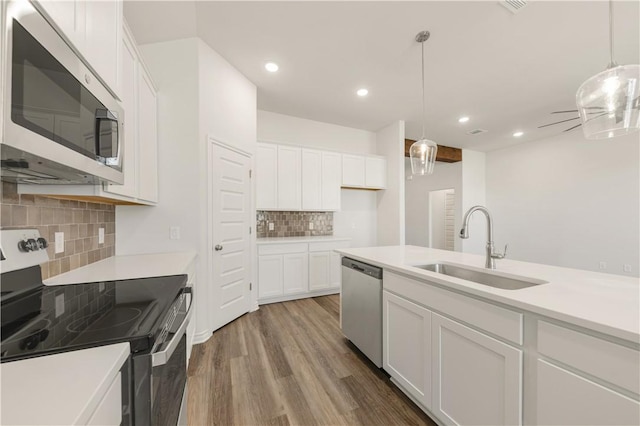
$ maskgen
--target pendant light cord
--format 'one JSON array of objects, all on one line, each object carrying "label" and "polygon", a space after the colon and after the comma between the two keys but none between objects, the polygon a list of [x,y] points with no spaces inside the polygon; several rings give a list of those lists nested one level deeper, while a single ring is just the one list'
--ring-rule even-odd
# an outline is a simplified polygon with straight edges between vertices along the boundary
[{"label": "pendant light cord", "polygon": [[610,62],[608,68],[613,68],[617,66],[614,60],[613,45],[614,47],[613,18],[613,0],[609,0],[609,33],[610,55]]},{"label": "pendant light cord", "polygon": [[425,75],[424,66],[424,41],[421,42],[422,54],[422,135],[421,139],[425,139],[425,123],[426,119],[425,106],[425,78],[424,73]]}]

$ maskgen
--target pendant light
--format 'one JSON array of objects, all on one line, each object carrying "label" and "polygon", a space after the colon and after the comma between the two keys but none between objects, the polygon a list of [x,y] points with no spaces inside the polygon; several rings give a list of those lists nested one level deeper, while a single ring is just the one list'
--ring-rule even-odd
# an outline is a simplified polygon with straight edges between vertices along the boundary
[{"label": "pendant light", "polygon": [[619,65],[615,62],[613,52],[613,1],[609,0],[609,38],[610,62],[606,70],[590,78],[581,85],[576,94],[576,101],[585,137],[589,139],[597,139],[610,138],[631,133],[640,129],[640,65]]},{"label": "pendant light", "polygon": [[421,44],[422,52],[422,135],[420,139],[411,145],[409,153],[410,153],[412,172],[413,175],[429,175],[433,173],[438,147],[436,143],[425,138],[425,90],[424,55],[424,42],[428,40],[430,36],[429,31],[422,31],[416,35],[415,40]]}]

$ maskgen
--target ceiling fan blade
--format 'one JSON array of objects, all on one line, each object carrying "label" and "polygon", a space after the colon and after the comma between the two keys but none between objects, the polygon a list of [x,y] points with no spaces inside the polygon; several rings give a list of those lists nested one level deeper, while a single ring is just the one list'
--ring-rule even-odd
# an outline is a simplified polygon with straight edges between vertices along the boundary
[{"label": "ceiling fan blade", "polygon": [[538,126],[538,128],[542,128],[558,124],[562,123],[579,119],[581,117],[576,117],[568,119],[559,121],[552,123],[547,124],[540,126]]},{"label": "ceiling fan blade", "polygon": [[563,131],[564,132],[568,132],[582,125],[582,123],[578,124],[574,126]]}]

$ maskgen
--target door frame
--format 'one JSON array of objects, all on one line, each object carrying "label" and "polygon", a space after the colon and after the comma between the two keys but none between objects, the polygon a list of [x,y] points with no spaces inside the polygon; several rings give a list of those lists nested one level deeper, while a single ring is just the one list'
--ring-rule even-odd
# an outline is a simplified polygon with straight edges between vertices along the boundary
[{"label": "door frame", "polygon": [[[257,251],[255,217],[256,219],[255,200],[255,181],[254,177],[255,163],[255,155],[248,151],[231,143],[219,140],[211,135],[207,135],[207,214],[206,218],[207,232],[207,274],[209,291],[207,291],[208,306],[214,306],[214,293],[212,290],[214,277],[212,272],[213,270],[213,249],[214,245],[213,224],[213,165],[213,156],[214,146],[222,147],[237,153],[247,158],[249,162],[252,173],[250,188],[250,212],[251,218],[250,225],[252,230],[250,240],[250,257],[249,261],[250,277],[250,282],[254,284],[250,291],[250,300],[249,313],[258,309],[257,296],[257,269],[254,265],[257,258]],[[209,315],[209,327],[212,332],[219,328],[222,325],[216,324],[216,315]]]}]

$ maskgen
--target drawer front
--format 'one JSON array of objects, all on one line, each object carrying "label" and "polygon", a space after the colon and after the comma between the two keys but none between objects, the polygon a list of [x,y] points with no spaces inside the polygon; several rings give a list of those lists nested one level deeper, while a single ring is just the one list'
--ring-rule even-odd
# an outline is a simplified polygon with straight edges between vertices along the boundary
[{"label": "drawer front", "polygon": [[258,246],[258,254],[261,255],[285,254],[290,253],[302,253],[307,252],[308,248],[308,243],[285,243],[283,244],[266,244]]},{"label": "drawer front", "polygon": [[519,345],[523,345],[523,314],[472,298],[439,288],[433,285],[389,272],[384,271],[383,282],[384,289],[391,291],[413,301],[494,334]]},{"label": "drawer front", "polygon": [[325,242],[321,242],[309,243],[309,252],[331,251],[337,249],[346,248],[350,247],[350,241],[327,241]]},{"label": "drawer front", "polygon": [[588,335],[543,321],[538,321],[538,353],[571,366],[635,393],[640,393],[640,353],[635,350]]}]

